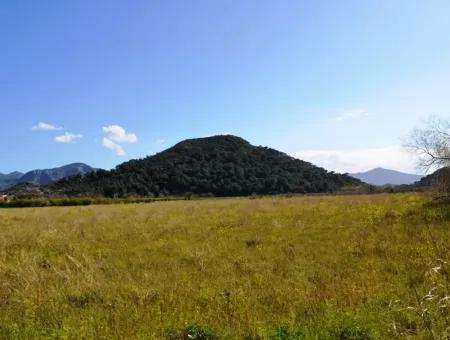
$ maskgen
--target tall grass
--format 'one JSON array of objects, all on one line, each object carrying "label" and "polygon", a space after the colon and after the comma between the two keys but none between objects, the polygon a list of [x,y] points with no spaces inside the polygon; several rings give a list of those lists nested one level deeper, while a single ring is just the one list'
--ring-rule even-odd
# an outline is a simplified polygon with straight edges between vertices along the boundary
[{"label": "tall grass", "polygon": [[[428,325],[407,307],[419,308],[416,302],[432,288],[429,269],[436,267],[436,247],[443,254],[449,254],[450,236],[450,208],[445,206],[425,207],[426,197],[416,194],[240,199],[158,202],[147,205],[119,205],[6,209],[0,210],[0,338],[21,339],[46,338],[209,339],[394,339],[401,337],[424,339],[431,337]],[[443,314],[430,310],[437,322],[433,328],[446,323]]]}]

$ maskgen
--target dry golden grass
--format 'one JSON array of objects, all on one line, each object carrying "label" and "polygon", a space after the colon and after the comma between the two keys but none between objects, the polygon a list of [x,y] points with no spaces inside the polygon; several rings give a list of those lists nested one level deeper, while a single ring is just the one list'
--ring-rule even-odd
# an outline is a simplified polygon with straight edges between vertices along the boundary
[{"label": "dry golden grass", "polygon": [[24,339],[37,338],[111,338],[142,339],[163,338],[182,339],[186,338],[311,339],[383,339],[407,336],[425,339],[445,328],[445,315],[432,324],[432,334],[428,329],[425,321],[405,308],[416,304],[417,295],[426,293],[430,287],[427,272],[440,255],[449,253],[450,225],[448,207],[423,207],[426,197],[416,194],[390,195],[245,199],[219,199],[127,205],[9,209],[0,210],[0,337]]}]

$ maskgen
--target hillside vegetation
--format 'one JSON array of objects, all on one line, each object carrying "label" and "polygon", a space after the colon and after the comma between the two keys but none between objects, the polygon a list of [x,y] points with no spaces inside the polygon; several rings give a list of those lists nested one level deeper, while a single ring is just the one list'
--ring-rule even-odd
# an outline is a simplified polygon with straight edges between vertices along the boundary
[{"label": "hillside vegetation", "polygon": [[450,251],[450,206],[431,206],[425,196],[414,194],[393,194],[389,195],[244,199],[217,199],[104,206],[10,209],[0,210],[0,338],[11,339],[51,338],[124,339],[389,339],[409,338],[416,339],[443,338],[449,320],[448,281],[448,255]]},{"label": "hillside vegetation", "polygon": [[158,154],[139,160],[132,160],[122,164],[112,171],[101,171],[60,181],[50,187],[54,192],[71,196],[93,196],[97,195],[114,196],[183,195],[187,193],[206,194],[217,196],[245,196],[253,193],[262,194],[332,192],[344,187],[361,184],[360,181],[349,176],[333,173],[270,148],[254,146],[241,138],[227,135],[186,140]]}]

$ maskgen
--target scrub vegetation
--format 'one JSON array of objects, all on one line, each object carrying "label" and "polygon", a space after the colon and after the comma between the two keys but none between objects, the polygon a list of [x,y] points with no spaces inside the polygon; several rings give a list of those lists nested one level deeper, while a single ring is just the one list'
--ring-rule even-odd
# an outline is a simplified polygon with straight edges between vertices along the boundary
[{"label": "scrub vegetation", "polygon": [[240,198],[161,202],[142,204],[0,209],[0,338],[15,339],[52,338],[61,339],[312,339],[448,339],[450,322],[449,279],[450,229],[450,206],[433,204],[425,194],[358,195],[347,196]]}]

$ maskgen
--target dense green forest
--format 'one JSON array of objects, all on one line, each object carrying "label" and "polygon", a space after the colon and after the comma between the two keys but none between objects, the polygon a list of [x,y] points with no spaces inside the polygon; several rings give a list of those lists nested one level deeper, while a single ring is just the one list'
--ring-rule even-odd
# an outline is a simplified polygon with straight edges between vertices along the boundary
[{"label": "dense green forest", "polygon": [[237,196],[255,194],[332,192],[345,186],[358,185],[360,181],[349,176],[326,171],[309,163],[291,157],[281,152],[266,147],[254,146],[241,138],[229,135],[186,140],[168,149],[153,156],[126,162],[109,171],[101,170],[81,176],[64,179],[50,186],[51,191],[70,196],[83,195],[98,195],[122,197],[135,195],[156,196],[166,195],[207,194],[218,196]]}]

